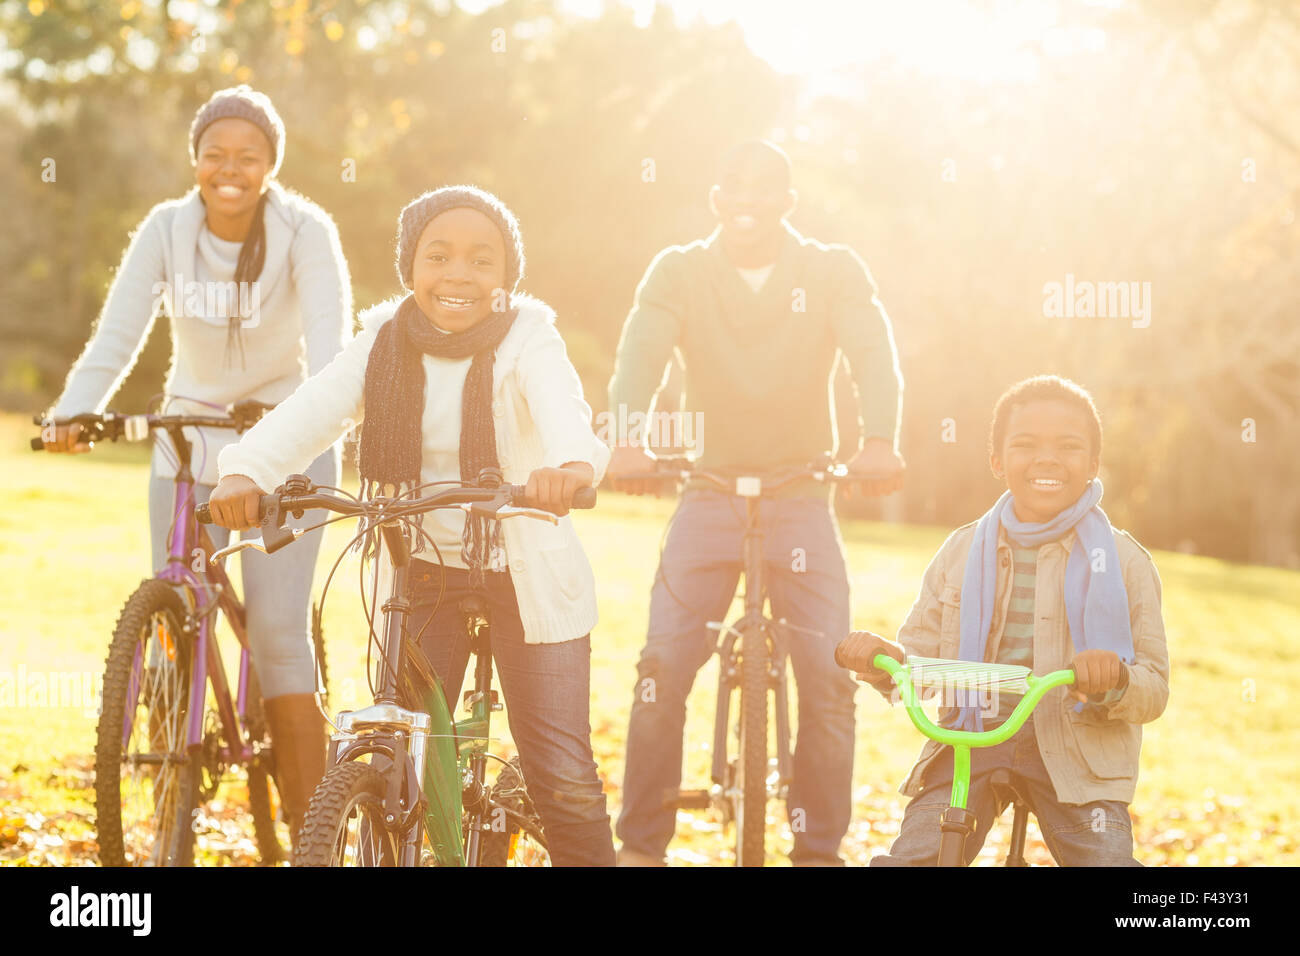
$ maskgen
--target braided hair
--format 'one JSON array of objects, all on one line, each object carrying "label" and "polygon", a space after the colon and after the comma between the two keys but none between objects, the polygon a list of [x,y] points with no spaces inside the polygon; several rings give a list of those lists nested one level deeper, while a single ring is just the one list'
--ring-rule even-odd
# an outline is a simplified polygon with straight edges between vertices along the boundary
[{"label": "braided hair", "polygon": [[[264,268],[266,253],[266,235],[264,213],[268,198],[269,190],[262,193],[257,204],[249,231],[240,249],[234,276],[235,287],[241,291],[246,284],[256,282]],[[232,354],[237,349],[242,369],[246,369],[245,353],[242,338],[242,323],[249,315],[238,314],[229,316],[228,332],[225,355],[226,366],[230,367]],[[237,297],[242,303],[244,297],[240,293]]]}]

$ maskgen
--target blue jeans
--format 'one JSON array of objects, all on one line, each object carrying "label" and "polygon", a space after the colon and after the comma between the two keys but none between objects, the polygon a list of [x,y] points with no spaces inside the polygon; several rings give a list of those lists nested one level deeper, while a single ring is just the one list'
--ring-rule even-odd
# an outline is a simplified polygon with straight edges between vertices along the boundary
[{"label": "blue jeans", "polygon": [[[1037,819],[1043,838],[1057,863],[1062,866],[1139,866],[1132,854],[1131,822],[1126,804],[1118,801],[1096,801],[1078,806],[1059,802],[1040,755],[1031,717],[1011,739],[993,747],[972,749],[968,809],[977,816],[976,831],[966,839],[965,852],[967,865],[982,846],[992,825],[1009,803],[1009,796],[990,785],[991,774],[1000,767],[1011,771],[1016,786]],[[940,817],[950,803],[953,768],[952,748],[946,747],[924,772],[923,791],[911,800],[905,811],[901,829],[888,854],[872,858],[871,866],[936,866],[940,842]]]},{"label": "blue jeans", "polygon": [[[676,796],[681,784],[686,700],[697,673],[714,651],[717,635],[705,623],[724,619],[741,575],[745,507],[743,499],[711,490],[687,490],[672,520],[652,592],[647,642],[640,658],[629,726],[622,810],[616,831],[625,848],[654,857],[662,857],[674,833],[676,812],[664,802]],[[850,820],[854,733],[854,681],[833,659],[834,646],[850,631],[849,590],[841,540],[828,503],[819,497],[763,500],[760,506],[765,578],[773,616],[795,626],[783,629],[798,690],[798,735],[787,802],[794,842],[791,858],[795,863],[838,862],[839,845]]]},{"label": "blue jeans", "polygon": [[[264,699],[316,691],[317,683],[310,628],[310,606],[314,572],[324,530],[315,530],[272,556],[249,550],[239,556],[250,653]],[[167,540],[171,526],[176,485],[172,479],[151,474],[149,498],[153,567],[156,571],[166,567],[168,556]],[[340,464],[337,446],[318,457],[305,473],[319,484],[338,485]],[[287,524],[296,528],[318,523],[330,515],[322,510],[305,511],[303,519],[290,518]],[[230,531],[213,524],[205,528],[217,549],[228,543]],[[215,488],[211,485],[194,484],[195,505],[206,502]],[[254,529],[240,536],[257,536],[261,531]]]},{"label": "blue jeans", "polygon": [[[528,792],[541,818],[552,866],[608,866],[614,864],[614,852],[603,786],[599,778],[590,740],[590,636],[558,643],[526,644],[513,584],[508,573],[488,573],[484,593],[489,605],[492,656],[506,703],[510,729],[518,750]],[[411,562],[410,591],[413,608],[407,627],[412,638],[424,631],[420,646],[440,679],[454,715],[470,654],[465,616],[459,609],[460,600],[472,593],[465,569],[447,568],[441,604],[437,604],[443,572],[436,566],[418,559]]]}]

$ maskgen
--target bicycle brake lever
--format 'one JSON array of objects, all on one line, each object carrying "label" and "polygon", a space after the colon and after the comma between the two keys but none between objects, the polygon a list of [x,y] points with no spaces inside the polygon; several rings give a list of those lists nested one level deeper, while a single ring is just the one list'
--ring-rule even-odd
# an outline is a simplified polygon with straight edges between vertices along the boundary
[{"label": "bicycle brake lever", "polygon": [[497,508],[486,508],[476,503],[461,505],[470,515],[492,518],[499,520],[520,516],[536,518],[547,521],[553,525],[557,525],[559,518],[553,513],[540,509],[528,508],[510,505],[503,505]]},{"label": "bicycle brake lever", "polygon": [[527,508],[515,506],[505,506],[496,512],[499,519],[522,516],[535,518],[547,521],[553,525],[558,525],[559,517],[553,513],[542,509]]},{"label": "bicycle brake lever", "polygon": [[[242,539],[235,543],[215,551],[209,559],[209,564],[213,566],[217,565],[227,557],[244,550],[256,550],[268,555],[279,548],[273,548],[270,552],[261,536],[252,538]],[[291,532],[294,541],[304,533],[302,529],[281,529]]]}]

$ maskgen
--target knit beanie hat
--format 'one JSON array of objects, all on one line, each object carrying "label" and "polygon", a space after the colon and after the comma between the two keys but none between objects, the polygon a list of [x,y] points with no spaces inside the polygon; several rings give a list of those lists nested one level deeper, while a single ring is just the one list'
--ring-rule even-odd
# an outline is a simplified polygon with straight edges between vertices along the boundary
[{"label": "knit beanie hat", "polygon": [[505,286],[507,293],[513,293],[523,275],[525,264],[523,242],[518,222],[512,211],[495,195],[473,186],[460,185],[445,187],[425,193],[409,203],[400,213],[397,243],[397,271],[404,288],[411,289],[415,249],[421,235],[430,221],[443,212],[456,208],[472,208],[484,214],[496,224],[502,235],[506,255]]},{"label": "knit beanie hat", "polygon": [[218,91],[196,113],[190,131],[192,157],[197,161],[197,149],[199,140],[204,130],[216,120],[231,117],[247,120],[257,126],[266,136],[271,145],[273,166],[271,172],[273,176],[278,172],[282,160],[285,137],[284,124],[268,97],[244,84],[237,86]]}]

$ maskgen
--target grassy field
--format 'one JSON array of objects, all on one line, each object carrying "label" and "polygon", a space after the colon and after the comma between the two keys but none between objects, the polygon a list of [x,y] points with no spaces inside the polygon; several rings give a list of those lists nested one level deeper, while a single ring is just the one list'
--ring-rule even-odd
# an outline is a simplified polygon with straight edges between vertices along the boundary
[{"label": "grassy field", "polygon": [[[82,675],[95,688],[120,604],[147,573],[146,452],[139,447],[107,446],[74,458],[30,454],[26,447],[33,429],[17,416],[0,416],[0,862],[86,864],[95,862],[91,759],[96,716],[93,699],[20,700],[15,687],[38,674]],[[1300,631],[1300,573],[1157,551],[1172,669],[1170,705],[1161,719],[1145,728],[1141,779],[1132,809],[1140,861],[1155,865],[1293,864],[1300,862],[1295,827],[1287,823],[1300,782],[1294,698],[1300,690],[1300,663],[1293,644]],[[626,725],[660,535],[671,510],[671,503],[604,494],[598,511],[576,518],[599,581],[601,622],[593,637],[592,714],[595,750],[614,814],[619,807]],[[864,864],[895,837],[905,800],[896,792],[922,742],[904,715],[866,689],[859,692],[853,823],[842,849],[850,864]],[[914,598],[922,571],[946,533],[944,529],[847,522],[843,528],[854,592],[854,623],[892,636]],[[347,557],[325,612],[334,708],[364,704],[364,628],[359,628],[354,557]],[[237,782],[224,789],[198,849],[203,863],[248,863],[254,858]],[[681,813],[670,859],[680,865],[730,863],[729,837],[709,812]],[[715,664],[701,672],[688,714],[686,786],[706,784]],[[780,807],[770,814],[771,864],[784,864],[791,837]],[[1009,813],[990,838],[978,862],[997,863],[1005,846]],[[349,523],[333,526],[324,551],[332,560],[350,535]],[[1030,862],[1051,862],[1031,823]]]}]

